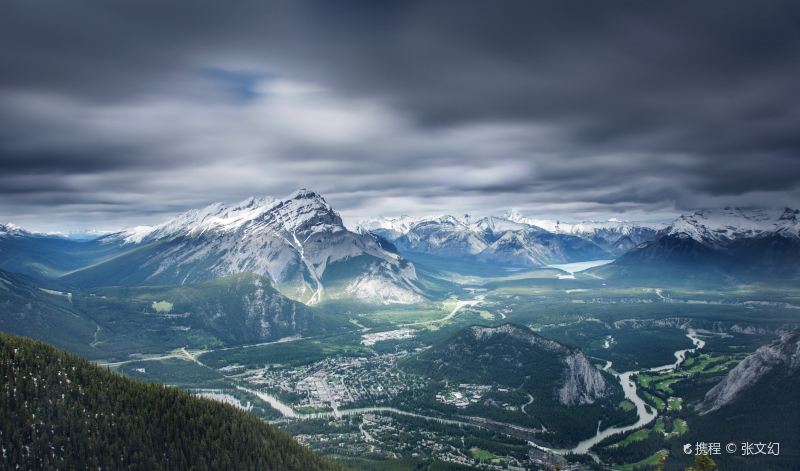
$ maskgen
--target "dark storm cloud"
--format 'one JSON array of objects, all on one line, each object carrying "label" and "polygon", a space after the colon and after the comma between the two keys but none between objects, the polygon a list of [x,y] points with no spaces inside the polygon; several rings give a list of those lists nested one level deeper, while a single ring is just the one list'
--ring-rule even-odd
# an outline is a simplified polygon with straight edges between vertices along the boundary
[{"label": "dark storm cloud", "polygon": [[599,2],[570,0],[558,2],[307,2],[113,1],[49,2],[9,1],[0,6],[0,217],[36,224],[46,214],[50,221],[110,226],[146,222],[156,215],[216,200],[240,199],[249,194],[281,194],[300,186],[316,187],[351,217],[393,212],[496,211],[514,206],[540,213],[570,212],[580,216],[664,214],[706,205],[800,205],[800,92],[800,6],[790,1],[740,2]]}]

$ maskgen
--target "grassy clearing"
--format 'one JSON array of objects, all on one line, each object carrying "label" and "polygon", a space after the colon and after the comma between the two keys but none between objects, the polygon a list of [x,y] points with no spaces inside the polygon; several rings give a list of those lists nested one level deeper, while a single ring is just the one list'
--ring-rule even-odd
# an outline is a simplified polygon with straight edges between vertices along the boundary
[{"label": "grassy clearing", "polygon": [[683,378],[671,378],[666,380],[658,382],[656,385],[656,390],[661,391],[668,394],[672,394],[673,392],[670,386],[680,381]]},{"label": "grassy clearing", "polygon": [[480,462],[487,463],[498,463],[502,461],[501,457],[490,452],[476,447],[474,447],[469,449],[469,452],[472,458]]},{"label": "grassy clearing", "polygon": [[646,440],[650,435],[652,433],[664,433],[665,425],[663,418],[658,418],[653,428],[642,429],[632,433],[620,441],[610,446],[615,448],[620,447],[624,447],[630,444],[637,442]]},{"label": "grassy clearing", "polygon": [[650,436],[651,431],[647,429],[643,429],[632,433],[622,440],[610,446],[615,448],[620,447],[624,447],[630,444],[637,442],[646,440]]},{"label": "grassy clearing", "polygon": [[640,391],[639,393],[645,400],[648,403],[655,408],[660,411],[664,410],[666,406],[665,402],[660,398],[656,396],[650,394],[644,391]]},{"label": "grassy clearing", "polygon": [[627,400],[623,400],[618,404],[617,408],[622,410],[626,412],[631,411],[635,409],[635,405],[631,402]]},{"label": "grassy clearing", "polygon": [[679,411],[682,409],[682,405],[683,401],[682,398],[678,397],[671,397],[668,399],[668,403],[667,410],[670,411]]},{"label": "grassy clearing", "polygon": [[443,318],[449,314],[455,306],[456,301],[451,298],[441,303],[418,306],[413,308],[405,307],[395,307],[377,310],[358,314],[359,318],[364,318],[378,325],[394,325],[427,322],[431,322]]},{"label": "grassy clearing", "polygon": [[671,438],[681,436],[688,432],[689,429],[686,421],[682,419],[675,419],[672,424],[672,430],[667,436]]},{"label": "grassy clearing", "polygon": [[665,423],[663,419],[662,418],[658,418],[653,428],[653,431],[660,433],[664,433],[665,429]]}]

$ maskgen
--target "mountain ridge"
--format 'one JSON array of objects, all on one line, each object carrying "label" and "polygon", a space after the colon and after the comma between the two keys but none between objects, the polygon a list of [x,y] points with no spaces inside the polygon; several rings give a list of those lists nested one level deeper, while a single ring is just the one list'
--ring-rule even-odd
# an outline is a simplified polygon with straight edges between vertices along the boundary
[{"label": "mountain ridge", "polygon": [[746,281],[795,279],[800,275],[800,211],[788,208],[770,209],[723,208],[715,210],[699,210],[679,217],[652,240],[638,245],[608,266],[592,270],[595,274],[614,277],[640,277],[662,272],[684,280],[723,279]]},{"label": "mountain ridge", "polygon": [[774,373],[797,377],[800,372],[800,329],[782,334],[777,340],[759,348],[726,374],[722,381],[707,392],[703,401],[695,407],[702,414],[707,414],[718,410],[736,401],[741,396],[757,386],[764,378]]},{"label": "mountain ridge", "polygon": [[[436,365],[434,377],[445,375],[449,364],[458,365],[468,360],[472,367],[459,370],[451,370],[452,380],[481,382],[482,378],[480,372],[495,360],[506,366],[514,366],[515,370],[496,377],[495,381],[508,386],[516,386],[524,375],[526,366],[552,370],[546,376],[553,387],[550,393],[553,399],[564,406],[587,405],[605,397],[614,387],[581,351],[538,335],[527,327],[510,323],[505,323],[495,326],[484,326],[474,325],[462,329],[440,346],[422,354]],[[542,364],[545,358],[552,364]],[[493,360],[495,354],[500,356]],[[539,360],[532,360],[534,356]]]},{"label": "mountain ridge", "polygon": [[563,263],[596,259],[609,258],[609,253],[594,242],[574,235],[553,233],[536,226],[500,217],[490,216],[473,221],[468,218],[461,219],[448,215],[435,217],[413,218],[407,217],[369,220],[359,227],[364,231],[369,231],[387,239],[397,247],[399,251],[407,256],[416,253],[447,258],[469,258],[482,263],[522,267],[539,267],[554,263]]}]

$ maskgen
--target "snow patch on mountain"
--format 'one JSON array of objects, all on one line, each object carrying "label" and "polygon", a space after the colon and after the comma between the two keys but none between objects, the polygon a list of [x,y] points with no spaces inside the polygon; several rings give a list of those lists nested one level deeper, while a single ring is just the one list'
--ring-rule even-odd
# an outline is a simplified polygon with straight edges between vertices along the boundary
[{"label": "snow patch on mountain", "polygon": [[401,237],[395,240],[398,245],[409,250],[414,251],[446,256],[471,255],[477,254],[484,250],[488,245],[472,227],[462,221],[452,216],[444,216],[437,218],[423,220],[415,224]]}]

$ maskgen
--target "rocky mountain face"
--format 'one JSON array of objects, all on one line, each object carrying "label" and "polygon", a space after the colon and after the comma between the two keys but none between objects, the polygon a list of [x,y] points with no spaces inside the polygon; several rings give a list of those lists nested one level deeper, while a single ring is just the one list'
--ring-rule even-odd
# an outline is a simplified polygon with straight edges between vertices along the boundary
[{"label": "rocky mountain face", "polygon": [[720,210],[700,210],[690,214],[682,215],[666,229],[665,236],[687,239],[691,239],[707,246],[723,248],[739,240],[776,235],[792,238],[800,238],[800,224],[798,220],[799,211],[787,208],[781,209],[752,209],[732,208],[728,207]]},{"label": "rocky mountain face", "polygon": [[424,368],[435,378],[479,384],[497,383],[514,388],[527,379],[531,384],[530,390],[542,400],[552,400],[563,406],[571,406],[591,404],[613,392],[613,385],[587,358],[583,353],[536,334],[528,328],[511,324],[505,324],[495,327],[474,326],[463,329],[445,343],[422,354]]},{"label": "rocky mountain face", "polygon": [[413,265],[382,245],[373,237],[347,230],[340,217],[319,194],[308,190],[300,190],[283,199],[251,198],[232,206],[218,203],[184,213],[158,226],[136,228],[99,239],[100,244],[123,247],[125,254],[108,261],[68,274],[64,280],[82,286],[156,284],[184,284],[247,272],[267,277],[284,295],[314,305],[325,298],[354,297],[360,300],[387,303],[414,303],[422,300]]},{"label": "rocky mountain face", "polygon": [[719,210],[704,210],[681,216],[659,234],[654,240],[641,244],[609,266],[598,271],[608,271],[619,276],[639,276],[644,272],[668,271],[680,277],[723,277],[746,281],[768,278],[795,278],[800,275],[800,225],[797,209],[754,209],[726,208]]},{"label": "rocky mountain face", "polygon": [[710,413],[735,402],[740,398],[755,390],[770,377],[774,375],[798,378],[800,374],[800,329],[784,334],[778,339],[769,345],[763,346],[747,357],[728,373],[721,382],[708,391],[704,399],[696,408],[702,414]]},{"label": "rocky mountain face", "polygon": [[564,360],[565,365],[564,384],[558,392],[560,402],[565,405],[591,404],[597,399],[603,397],[606,393],[608,386],[602,374],[595,368],[584,354],[580,352],[573,352],[567,356]]},{"label": "rocky mountain face", "polygon": [[452,216],[444,216],[439,218],[430,220],[423,220],[410,226],[407,232],[392,241],[401,251],[411,251],[447,257],[475,256],[485,250],[490,243],[470,226]]},{"label": "rocky mountain face", "polygon": [[406,217],[366,221],[360,227],[390,241],[404,254],[416,253],[463,260],[472,260],[490,264],[521,267],[537,267],[551,264],[609,258],[609,253],[592,241],[576,235],[554,233],[526,223],[498,217],[487,217],[472,221],[468,218],[459,219],[450,215],[417,219]]}]

